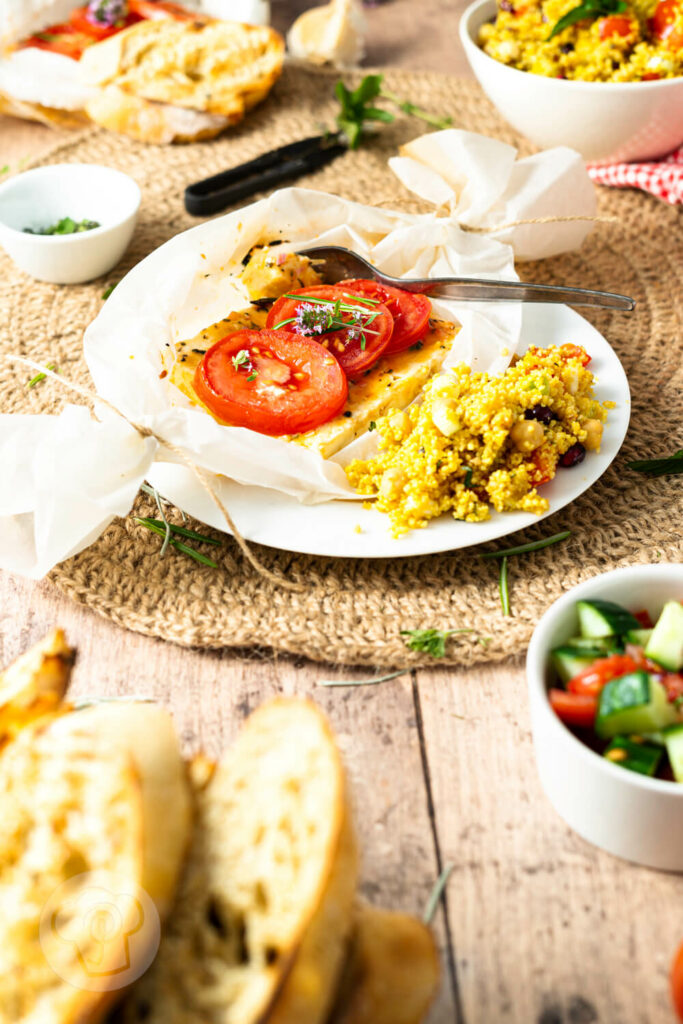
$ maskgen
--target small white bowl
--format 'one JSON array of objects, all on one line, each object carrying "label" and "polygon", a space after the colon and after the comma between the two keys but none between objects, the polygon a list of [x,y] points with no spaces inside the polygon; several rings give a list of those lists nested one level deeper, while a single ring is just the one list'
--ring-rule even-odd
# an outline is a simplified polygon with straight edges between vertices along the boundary
[{"label": "small white bowl", "polygon": [[[92,280],[108,272],[119,262],[128,247],[134,231],[141,199],[140,188],[132,178],[108,167],[91,164],[55,164],[27,171],[0,185],[0,244],[21,270],[38,280],[59,284],[76,284]],[[67,216],[77,221],[88,219],[99,223],[101,227],[70,235],[40,235],[25,233],[25,228],[39,229],[51,226]]]},{"label": "small white bowl", "polygon": [[654,159],[670,152],[683,142],[683,77],[642,82],[620,83],[589,82],[551,78],[518,70],[495,60],[482,50],[477,41],[480,27],[496,15],[496,0],[476,0],[463,13],[460,23],[460,37],[473,72],[485,93],[508,123],[517,131],[543,149],[563,145],[576,149],[586,160],[605,163]]},{"label": "small white bowl", "polygon": [[577,739],[550,707],[548,692],[551,677],[549,657],[550,650],[578,633],[577,600],[589,598],[600,598],[614,601],[632,610],[647,609],[655,620],[667,599],[683,599],[683,564],[653,564],[618,569],[593,578],[570,590],[553,604],[536,626],[527,655],[527,670],[533,738],[540,780],[548,798],[566,823],[584,838],[610,853],[646,866],[668,871],[683,871],[683,785],[640,775],[611,763]]}]

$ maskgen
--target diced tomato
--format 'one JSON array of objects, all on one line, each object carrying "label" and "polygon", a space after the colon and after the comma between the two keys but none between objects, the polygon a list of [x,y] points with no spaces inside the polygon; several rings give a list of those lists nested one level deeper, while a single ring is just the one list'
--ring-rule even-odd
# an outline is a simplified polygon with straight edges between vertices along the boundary
[{"label": "diced tomato", "polygon": [[550,689],[549,696],[551,706],[561,720],[568,725],[590,728],[594,725],[595,718],[597,711],[597,697],[587,694],[576,694],[557,689]]},{"label": "diced tomato", "polygon": [[141,20],[139,15],[129,13],[125,18],[111,26],[103,23],[99,23],[88,15],[88,7],[84,6],[75,9],[70,16],[70,23],[73,27],[74,31],[79,32],[91,37],[96,42],[107,38]]},{"label": "diced tomato", "polygon": [[653,628],[654,624],[648,611],[646,610],[643,610],[633,613],[635,618],[638,620],[643,629],[648,629]]},{"label": "diced tomato", "polygon": [[207,351],[197,369],[193,383],[196,394],[212,413],[227,424],[246,427],[258,432],[275,436],[307,431],[327,422],[342,410],[348,394],[348,384],[339,364],[322,345],[310,338],[284,331],[262,330],[242,330],[233,333],[216,343]]},{"label": "diced tomato", "polygon": [[679,49],[683,47],[683,18],[681,14],[681,0],[660,0],[656,8],[651,22],[653,35],[658,40],[665,43],[670,49]]},{"label": "diced tomato", "polygon": [[600,20],[599,25],[599,36],[603,40],[616,36],[627,37],[635,32],[635,25],[631,18],[622,16],[608,16]]},{"label": "diced tomato", "polygon": [[637,670],[639,663],[630,655],[615,654],[605,658],[598,659],[590,666],[572,678],[567,684],[567,689],[573,694],[588,694],[594,696],[599,695],[605,685],[612,680]]},{"label": "diced tomato", "polygon": [[680,1021],[683,1022],[683,943],[677,951],[671,966],[670,975],[670,982],[671,996],[675,1011]]},{"label": "diced tomato", "polygon": [[347,376],[352,379],[361,376],[365,370],[370,368],[386,350],[392,335],[394,321],[389,309],[381,303],[373,305],[363,304],[356,295],[346,290],[344,286],[320,285],[298,289],[278,299],[270,310],[266,323],[267,328],[293,330],[290,321],[295,318],[300,307],[307,304],[307,299],[318,300],[318,309],[332,309],[337,300],[347,304],[367,315],[361,325],[364,337],[360,336],[358,324],[354,324],[355,312],[340,312],[343,322],[350,324],[348,328],[320,333],[311,330],[310,334],[336,358]]},{"label": "diced tomato", "polygon": [[578,359],[584,367],[588,366],[591,361],[591,356],[587,353],[583,347],[572,344],[564,344],[559,347],[560,357],[567,360],[574,359]]},{"label": "diced tomato", "polygon": [[677,673],[673,673],[667,672],[660,678],[667,692],[669,701],[673,702],[683,697],[683,674]]},{"label": "diced tomato", "polygon": [[658,80],[662,77],[656,73],[645,73],[642,77],[641,81],[651,81]]},{"label": "diced tomato", "polygon": [[377,300],[388,308],[394,320],[394,326],[390,341],[386,349],[385,354],[403,351],[422,338],[427,331],[431,312],[431,302],[426,296],[383,285],[371,280],[361,279],[342,282],[344,288],[358,295]]},{"label": "diced tomato", "polygon": [[531,483],[537,487],[550,482],[553,478],[555,474],[557,466],[557,455],[549,445],[543,444],[533,452],[530,457],[530,462],[534,467],[531,477]]}]

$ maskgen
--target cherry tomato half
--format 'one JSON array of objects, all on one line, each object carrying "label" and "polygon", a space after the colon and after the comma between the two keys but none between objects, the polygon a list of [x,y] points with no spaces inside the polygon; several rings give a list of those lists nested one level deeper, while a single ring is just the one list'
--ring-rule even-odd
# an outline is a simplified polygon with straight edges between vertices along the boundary
[{"label": "cherry tomato half", "polygon": [[577,358],[584,367],[589,365],[592,357],[587,353],[583,347],[573,344],[568,343],[560,346],[559,350],[562,358],[568,360]]},{"label": "cherry tomato half", "polygon": [[680,0],[660,0],[656,7],[651,23],[653,35],[658,40],[665,43],[670,49],[678,49],[683,47],[683,20],[679,15],[681,7]]},{"label": "cherry tomato half", "polygon": [[316,340],[284,331],[241,330],[227,336],[212,346],[205,354],[195,373],[194,388],[198,397],[218,418],[231,425],[247,427],[258,432],[275,436],[308,431],[326,422],[340,412],[348,396],[348,384],[339,364]]},{"label": "cherry tomato half", "polygon": [[343,288],[351,291],[355,294],[377,300],[388,308],[394,320],[393,333],[384,354],[388,354],[405,350],[424,336],[428,328],[431,311],[431,302],[426,296],[383,285],[371,280],[359,279],[343,281]]},{"label": "cherry tomato half", "polygon": [[608,16],[600,20],[599,27],[600,40],[604,40],[615,36],[626,37],[634,33],[635,29],[634,23],[629,17],[619,16]]},{"label": "cherry tomato half", "polygon": [[[354,324],[356,313],[343,310],[340,314],[342,322],[350,324],[348,328],[319,333],[312,330],[309,337],[313,337],[335,357],[348,377],[355,378],[371,367],[387,348],[393,331],[393,318],[389,310],[381,303],[372,304],[363,302],[358,296],[341,286],[321,285],[299,289],[289,293],[296,298],[282,297],[275,302],[268,316],[266,324],[267,328],[278,329],[279,324],[285,329],[291,331],[293,326],[292,322],[300,308],[309,298],[317,301],[309,304],[317,310],[332,310],[338,300],[360,311],[361,322]],[[361,328],[364,337],[360,335]]]},{"label": "cherry tomato half", "polygon": [[570,725],[589,728],[593,726],[597,710],[597,697],[586,694],[574,694],[558,689],[550,689],[549,696],[551,706],[558,716],[565,724]]},{"label": "cherry tomato half", "polygon": [[683,1022],[683,943],[678,949],[671,966],[670,977],[670,984],[672,1001],[677,1015],[680,1021]]},{"label": "cherry tomato half", "polygon": [[91,19],[88,15],[88,6],[83,6],[73,10],[70,16],[70,23],[74,30],[90,37],[95,41],[103,40],[117,33],[123,29],[141,20],[139,16],[130,13],[118,23],[110,26]]},{"label": "cherry tomato half", "polygon": [[590,666],[572,678],[567,684],[567,689],[574,694],[585,694],[597,696],[608,682],[637,670],[640,666],[634,658],[628,655],[615,654],[608,657],[598,659]]}]

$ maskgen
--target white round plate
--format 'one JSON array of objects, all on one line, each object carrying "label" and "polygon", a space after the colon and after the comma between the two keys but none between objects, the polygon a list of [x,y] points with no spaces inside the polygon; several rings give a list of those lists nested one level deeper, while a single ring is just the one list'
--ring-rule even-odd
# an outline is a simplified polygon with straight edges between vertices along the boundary
[{"label": "white round plate", "polygon": [[[230,483],[226,488],[227,504],[235,523],[247,540],[294,552],[333,557],[392,558],[442,552],[468,547],[509,535],[559,511],[582,494],[600,478],[617,455],[626,434],[630,416],[630,393],[626,375],[616,354],[601,334],[578,313],[566,306],[553,304],[526,304],[523,313],[521,351],[533,345],[544,348],[565,343],[582,345],[592,357],[591,369],[597,379],[595,391],[598,400],[615,402],[617,407],[609,412],[600,453],[588,453],[583,463],[569,470],[560,469],[555,479],[540,491],[550,502],[549,511],[540,517],[526,513],[492,513],[490,520],[478,523],[459,522],[447,514],[396,540],[390,533],[388,517],[353,501],[334,501],[317,505],[302,505],[295,499],[269,489]],[[197,495],[196,480],[189,470],[176,465],[156,463],[150,473],[150,481],[164,495],[199,520],[218,527],[217,510],[207,495]]]}]

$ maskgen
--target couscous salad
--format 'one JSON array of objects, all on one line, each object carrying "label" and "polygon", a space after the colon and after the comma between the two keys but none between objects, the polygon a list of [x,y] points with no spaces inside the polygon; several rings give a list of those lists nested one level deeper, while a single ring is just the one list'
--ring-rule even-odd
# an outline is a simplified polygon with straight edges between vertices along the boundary
[{"label": "couscous salad", "polygon": [[566,0],[499,0],[497,17],[480,29],[479,43],[489,56],[517,69],[548,77],[589,81],[630,82],[670,78],[683,75],[683,3],[679,0]]},{"label": "couscous salad", "polygon": [[462,364],[433,378],[425,387],[424,400],[404,411],[392,410],[376,422],[380,450],[373,459],[352,461],[345,472],[358,493],[376,497],[372,507],[389,515],[392,533],[397,536],[419,527],[448,511],[457,519],[475,523],[490,517],[490,505],[497,511],[519,510],[537,514],[547,512],[549,501],[538,493],[538,487],[554,478],[558,466],[569,468],[582,462],[588,451],[599,451],[608,408],[614,403],[600,402],[593,397],[594,376],[588,368],[590,357],[580,346],[564,345],[542,349],[533,347],[500,377],[474,371]]}]

